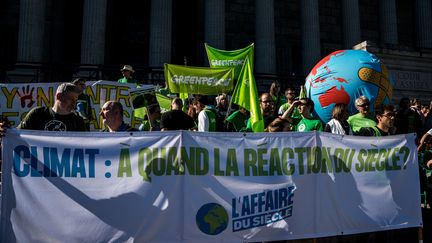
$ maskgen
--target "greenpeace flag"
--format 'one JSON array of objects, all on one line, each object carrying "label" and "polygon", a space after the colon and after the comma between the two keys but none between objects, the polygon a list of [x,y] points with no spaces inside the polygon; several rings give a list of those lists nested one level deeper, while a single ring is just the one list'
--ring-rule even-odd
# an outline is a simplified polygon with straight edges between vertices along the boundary
[{"label": "greenpeace flag", "polygon": [[208,45],[209,44],[205,43],[205,47],[207,54],[210,66],[211,68],[218,67],[234,67],[234,77],[236,81],[246,58],[249,57],[250,62],[252,66],[253,71],[254,55],[254,45],[253,43],[246,47],[241,49],[235,50],[229,50],[231,51],[217,49]]},{"label": "greenpeace flag", "polygon": [[257,88],[253,73],[253,69],[250,61],[247,56],[245,62],[239,76],[232,98],[232,102],[244,108],[250,112],[250,117],[252,125],[253,132],[264,132],[264,123],[260,108]]},{"label": "greenpeace flag", "polygon": [[164,64],[164,70],[165,80],[168,84],[171,93],[188,93],[192,94],[215,95],[222,93],[227,93],[232,91],[233,87],[234,69],[230,67],[212,68],[202,67],[180,66],[182,65]]}]

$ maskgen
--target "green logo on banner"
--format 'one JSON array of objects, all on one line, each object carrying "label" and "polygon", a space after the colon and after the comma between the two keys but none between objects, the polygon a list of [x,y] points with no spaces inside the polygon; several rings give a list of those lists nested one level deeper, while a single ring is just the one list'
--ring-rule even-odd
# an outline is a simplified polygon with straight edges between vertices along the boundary
[{"label": "green logo on banner", "polygon": [[214,68],[219,67],[234,67],[234,76],[235,80],[237,80],[243,65],[245,61],[246,57],[248,57],[250,61],[252,69],[253,71],[254,51],[254,43],[244,48],[236,50],[222,50],[212,47],[205,43],[205,47],[209,61],[210,67]]},{"label": "green logo on banner", "polygon": [[165,64],[164,69],[165,79],[168,84],[170,92],[175,93],[185,93],[194,94],[213,95],[231,92],[233,88],[234,68],[228,67],[215,68],[182,66],[181,65]]},{"label": "green logo on banner", "polygon": [[225,208],[220,205],[216,203],[209,203],[202,206],[198,211],[196,215],[196,223],[199,229],[204,233],[210,235],[215,235],[219,234],[225,230],[228,225],[228,214]]}]

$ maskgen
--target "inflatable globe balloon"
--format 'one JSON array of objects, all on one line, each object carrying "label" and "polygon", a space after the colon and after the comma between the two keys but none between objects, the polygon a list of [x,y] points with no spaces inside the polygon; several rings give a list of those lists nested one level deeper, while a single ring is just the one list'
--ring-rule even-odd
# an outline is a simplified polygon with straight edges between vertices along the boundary
[{"label": "inflatable globe balloon", "polygon": [[314,102],[314,116],[326,124],[332,117],[332,110],[335,104],[340,103],[348,104],[348,111],[350,115],[357,113],[355,106],[355,100],[360,96],[366,96],[371,102],[371,111],[378,105],[390,103],[392,96],[393,87],[392,86],[393,82],[389,78],[387,69],[381,61],[374,55],[366,51],[360,50],[340,50],[334,52],[327,56],[317,63],[307,77],[305,85],[308,97]]}]

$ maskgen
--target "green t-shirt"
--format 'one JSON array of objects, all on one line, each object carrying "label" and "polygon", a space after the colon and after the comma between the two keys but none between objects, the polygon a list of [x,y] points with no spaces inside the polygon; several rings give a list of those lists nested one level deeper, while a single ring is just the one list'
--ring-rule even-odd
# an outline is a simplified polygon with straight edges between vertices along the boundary
[{"label": "green t-shirt", "polygon": [[376,126],[376,123],[370,115],[363,117],[361,113],[356,113],[358,114],[353,115],[348,118],[348,122],[354,134],[357,134],[363,126],[364,127],[372,127]]},{"label": "green t-shirt", "polygon": [[274,103],[275,111],[278,111],[279,107],[286,103],[287,101],[285,97],[281,95],[276,95],[278,96],[271,95],[271,97]]},{"label": "green t-shirt", "polygon": [[236,111],[227,118],[226,120],[231,123],[236,131],[238,132],[245,128],[246,128],[247,122],[247,121],[249,118],[249,117],[238,110],[238,111]]},{"label": "green t-shirt", "polygon": [[137,83],[137,80],[132,77],[127,78],[125,77],[121,78],[118,80],[118,83]]},{"label": "green t-shirt", "polygon": [[317,119],[310,119],[304,118],[297,124],[296,129],[296,131],[300,132],[313,131],[323,131],[323,125],[321,121]]},{"label": "green t-shirt", "polygon": [[[267,115],[269,116],[263,116],[264,124],[264,129],[276,118],[272,115]],[[252,126],[252,122],[250,117],[247,122],[247,125],[245,130],[243,131],[248,132],[253,132]]]},{"label": "green t-shirt", "polygon": [[[292,123],[294,126],[297,125],[302,118],[302,117],[297,107],[295,107],[290,117],[292,119]],[[287,103],[285,103],[280,107],[278,113],[280,114],[278,115],[283,115],[285,111],[287,111],[291,106],[291,104]]]}]

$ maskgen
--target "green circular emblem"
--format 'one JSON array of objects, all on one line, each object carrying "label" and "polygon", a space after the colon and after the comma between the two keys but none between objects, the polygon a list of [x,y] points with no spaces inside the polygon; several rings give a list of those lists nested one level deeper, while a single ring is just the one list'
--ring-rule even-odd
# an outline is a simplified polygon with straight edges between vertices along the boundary
[{"label": "green circular emblem", "polygon": [[204,233],[210,235],[216,235],[222,232],[227,228],[228,224],[228,214],[224,207],[216,203],[209,203],[202,206],[198,211],[196,215],[196,223],[199,229]]}]

